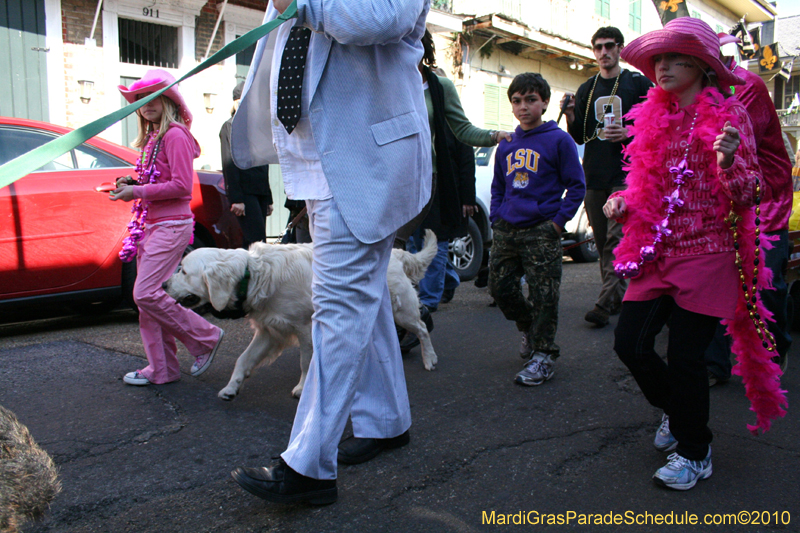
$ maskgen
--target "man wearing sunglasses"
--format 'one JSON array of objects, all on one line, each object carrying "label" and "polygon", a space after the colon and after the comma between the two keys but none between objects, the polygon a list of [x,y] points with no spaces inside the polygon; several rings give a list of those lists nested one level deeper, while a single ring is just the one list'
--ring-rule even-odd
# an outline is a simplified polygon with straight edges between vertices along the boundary
[{"label": "man wearing sunglasses", "polygon": [[[622,229],[620,224],[605,217],[601,208],[613,192],[624,189],[625,173],[622,169],[622,146],[628,139],[628,130],[622,118],[633,105],[640,102],[652,85],[643,75],[622,69],[619,64],[620,53],[624,43],[624,38],[620,30],[614,27],[601,27],[592,37],[593,51],[599,66],[599,72],[581,85],[575,96],[567,94],[561,101],[561,107],[567,120],[569,133],[578,144],[585,144],[583,164],[587,189],[584,202],[599,254],[602,283],[602,288],[594,308],[587,312],[585,320],[600,327],[608,325],[610,315],[619,313],[627,282],[615,276],[613,265],[613,251],[622,237]],[[604,127],[604,116],[613,114],[613,124]]]}]

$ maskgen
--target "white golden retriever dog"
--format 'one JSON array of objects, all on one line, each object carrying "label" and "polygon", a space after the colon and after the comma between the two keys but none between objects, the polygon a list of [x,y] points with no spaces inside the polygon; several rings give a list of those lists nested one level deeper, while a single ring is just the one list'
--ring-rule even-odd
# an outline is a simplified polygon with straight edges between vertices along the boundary
[{"label": "white golden retriever dog", "polygon": [[[177,271],[163,284],[167,294],[186,307],[195,308],[208,303],[217,311],[240,309],[251,321],[255,334],[247,349],[239,356],[229,382],[217,395],[224,400],[232,400],[240,391],[244,381],[257,366],[273,363],[286,347],[299,344],[301,373],[300,381],[291,393],[300,398],[312,355],[311,321],[313,312],[311,291],[312,279],[312,244],[275,245],[255,242],[249,250],[237,249],[200,248],[186,255]],[[396,249],[392,251],[387,274],[394,320],[397,325],[417,335],[420,340],[424,369],[434,370],[437,360],[427,328],[420,316],[418,296],[413,286],[421,280],[437,252],[437,240],[433,232],[427,229],[422,250],[416,254]],[[249,281],[245,295],[243,279],[249,271]]]}]

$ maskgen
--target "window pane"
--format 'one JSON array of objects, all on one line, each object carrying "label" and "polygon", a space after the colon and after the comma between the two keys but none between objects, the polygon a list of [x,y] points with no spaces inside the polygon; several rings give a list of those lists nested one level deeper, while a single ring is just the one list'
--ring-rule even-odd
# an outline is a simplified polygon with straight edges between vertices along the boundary
[{"label": "window pane", "polygon": [[491,156],[491,155],[495,148],[493,147],[475,147],[475,164],[478,166],[488,166]]},{"label": "window pane", "polygon": [[178,50],[177,41],[178,28],[145,22],[119,18],[119,46],[121,62],[164,68],[178,68]]},{"label": "window pane", "polygon": [[131,165],[112,156],[94,148],[86,145],[82,145],[75,149],[75,153],[78,169],[113,168],[126,167],[130,167]]},{"label": "window pane", "polygon": [[[0,164],[4,164],[56,138],[58,135],[20,128],[4,127],[0,129]],[[36,171],[53,171],[71,169],[73,168],[71,153],[70,151],[55,160],[41,167]]]}]

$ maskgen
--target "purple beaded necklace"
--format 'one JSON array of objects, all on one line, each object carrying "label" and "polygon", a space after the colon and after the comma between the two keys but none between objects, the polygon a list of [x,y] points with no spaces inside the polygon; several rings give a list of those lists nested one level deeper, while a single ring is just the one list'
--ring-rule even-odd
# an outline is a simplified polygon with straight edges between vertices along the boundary
[{"label": "purple beaded necklace", "polygon": [[658,252],[656,246],[665,238],[670,236],[672,232],[669,228],[669,220],[676,208],[683,206],[684,202],[680,197],[680,190],[685,181],[693,177],[693,171],[688,168],[688,155],[693,139],[694,128],[699,113],[695,112],[691,125],[685,151],[679,164],[669,169],[670,174],[674,175],[673,180],[675,188],[670,195],[663,197],[663,202],[667,204],[665,211],[665,216],[658,224],[654,224],[652,228],[655,233],[653,244],[642,246],[640,250],[640,261],[629,261],[615,265],[615,274],[622,279],[637,277],[641,272],[641,268],[644,263],[653,261],[657,258]]},{"label": "purple beaded necklace", "polygon": [[[118,255],[123,262],[130,262],[136,257],[139,243],[143,237],[149,204],[144,202],[140,199],[135,199],[131,209],[133,216],[127,227],[130,235],[123,240],[123,246]],[[138,185],[155,184],[161,173],[156,167],[155,163],[161,144],[161,139],[157,139],[160,130],[155,130],[148,133],[148,140],[134,169],[139,176]]]}]

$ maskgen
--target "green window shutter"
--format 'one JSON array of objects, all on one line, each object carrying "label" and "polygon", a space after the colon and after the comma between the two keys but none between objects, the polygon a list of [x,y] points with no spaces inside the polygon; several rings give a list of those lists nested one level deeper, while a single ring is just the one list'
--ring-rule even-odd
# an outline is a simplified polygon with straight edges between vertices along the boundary
[{"label": "green window shutter", "polygon": [[499,129],[499,86],[486,84],[484,90],[484,127],[488,129]]},{"label": "green window shutter", "polygon": [[507,97],[507,87],[501,88],[500,109],[499,117],[500,129],[506,131],[513,131],[515,127],[514,118],[511,105]]},{"label": "green window shutter", "polygon": [[641,0],[634,0],[629,3],[629,28],[637,33],[641,33]]},{"label": "green window shutter", "polygon": [[507,87],[491,84],[485,84],[484,89],[484,128],[489,129],[496,129],[510,131],[514,130],[514,119],[512,109],[507,97]]}]

